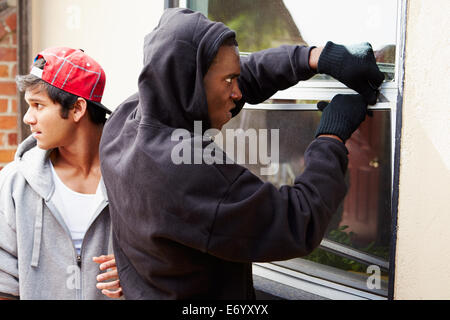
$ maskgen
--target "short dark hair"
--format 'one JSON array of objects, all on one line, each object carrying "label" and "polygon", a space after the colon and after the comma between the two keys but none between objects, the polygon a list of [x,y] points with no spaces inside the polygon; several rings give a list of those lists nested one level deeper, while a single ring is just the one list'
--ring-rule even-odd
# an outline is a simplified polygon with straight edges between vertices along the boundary
[{"label": "short dark hair", "polygon": [[238,47],[238,43],[235,37],[233,36],[227,38],[222,42],[222,46],[233,46]]},{"label": "short dark hair", "polygon": [[[67,119],[70,110],[73,109],[76,102],[79,97],[70,93],[53,86],[34,75],[30,74],[26,75],[20,75],[16,76],[16,83],[19,91],[23,92],[28,89],[41,88],[46,91],[49,97],[53,102],[61,105],[61,116],[63,119]],[[106,111],[92,103],[91,101],[85,99],[87,103],[87,109],[90,120],[96,124],[104,124],[106,121]],[[46,61],[42,58],[39,59],[32,65],[42,70]]]}]

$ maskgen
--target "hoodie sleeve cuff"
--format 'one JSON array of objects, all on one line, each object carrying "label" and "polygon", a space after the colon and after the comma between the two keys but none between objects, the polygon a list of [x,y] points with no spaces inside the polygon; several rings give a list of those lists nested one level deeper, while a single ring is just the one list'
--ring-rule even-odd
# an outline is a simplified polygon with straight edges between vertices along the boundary
[{"label": "hoodie sleeve cuff", "polygon": [[349,152],[345,144],[345,143],[342,142],[336,139],[329,137],[322,137],[324,136],[315,138],[315,140],[322,141],[327,141],[335,145],[339,146],[343,152],[344,152],[346,156],[347,154],[348,156]]},{"label": "hoodie sleeve cuff", "polygon": [[307,80],[309,79],[317,73],[316,71],[310,68],[309,60],[310,58],[310,54],[312,49],[316,48],[315,46],[307,47],[303,46],[299,46],[299,67],[298,65],[299,74],[298,72],[299,80]]}]

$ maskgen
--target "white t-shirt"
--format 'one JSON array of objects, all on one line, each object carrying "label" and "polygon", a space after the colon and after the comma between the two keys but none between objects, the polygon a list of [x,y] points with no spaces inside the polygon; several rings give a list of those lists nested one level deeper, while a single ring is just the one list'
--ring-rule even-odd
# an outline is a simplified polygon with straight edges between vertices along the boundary
[{"label": "white t-shirt", "polygon": [[51,162],[49,160],[55,186],[55,192],[50,200],[62,216],[71,234],[72,240],[76,249],[78,254],[80,254],[82,241],[87,230],[92,217],[97,210],[104,199],[103,195],[100,189],[100,182],[95,194],[84,194],[76,192],[72,190],[64,184],[58,176]]}]

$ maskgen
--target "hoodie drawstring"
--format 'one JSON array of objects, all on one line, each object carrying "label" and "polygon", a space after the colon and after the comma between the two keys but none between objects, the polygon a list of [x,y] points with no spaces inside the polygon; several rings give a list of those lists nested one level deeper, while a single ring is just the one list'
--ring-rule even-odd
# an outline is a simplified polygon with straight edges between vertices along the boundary
[{"label": "hoodie drawstring", "polygon": [[42,199],[42,204],[37,207],[35,219],[34,234],[33,249],[32,253],[31,266],[34,267],[38,267],[40,252],[41,243],[42,235],[43,215],[44,207],[44,199]]}]

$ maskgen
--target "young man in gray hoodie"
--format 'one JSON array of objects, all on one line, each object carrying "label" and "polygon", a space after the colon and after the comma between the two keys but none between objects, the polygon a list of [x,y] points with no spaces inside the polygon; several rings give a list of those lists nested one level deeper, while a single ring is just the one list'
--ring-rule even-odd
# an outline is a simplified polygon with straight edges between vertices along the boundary
[{"label": "young man in gray hoodie", "polygon": [[[18,148],[14,161],[6,166],[0,173],[0,298],[7,299],[104,299],[122,296],[113,255],[102,255],[112,251],[111,242],[111,227],[106,194],[100,171],[99,144],[107,113],[112,112],[100,103],[105,83],[105,73],[99,64],[81,50],[58,47],[47,49],[38,54],[29,75],[18,76],[16,80],[20,90],[25,92],[25,99],[29,106],[23,120],[30,128],[32,133]],[[100,270],[113,269],[100,275],[97,263],[101,263]],[[115,280],[103,284],[96,281]]]}]

